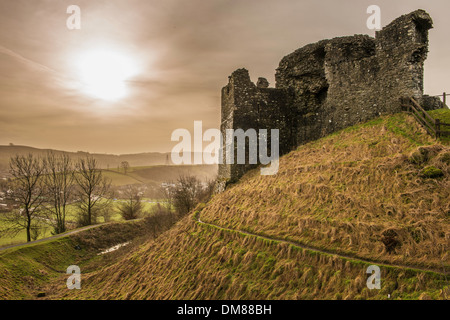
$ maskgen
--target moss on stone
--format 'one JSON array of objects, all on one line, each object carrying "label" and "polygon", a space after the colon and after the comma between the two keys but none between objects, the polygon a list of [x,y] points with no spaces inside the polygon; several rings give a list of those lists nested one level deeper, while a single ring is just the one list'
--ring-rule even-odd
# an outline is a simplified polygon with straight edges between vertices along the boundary
[{"label": "moss on stone", "polygon": [[428,166],[422,170],[422,176],[426,178],[438,178],[443,176],[444,175],[443,171],[433,166]]}]

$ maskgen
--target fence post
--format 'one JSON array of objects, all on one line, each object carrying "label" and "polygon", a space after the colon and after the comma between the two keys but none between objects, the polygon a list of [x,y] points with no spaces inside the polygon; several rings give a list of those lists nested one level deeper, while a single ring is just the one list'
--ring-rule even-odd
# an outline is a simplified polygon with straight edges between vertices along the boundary
[{"label": "fence post", "polygon": [[440,119],[436,119],[435,121],[436,137],[439,138],[440,136]]},{"label": "fence post", "polygon": [[443,96],[443,103],[445,107],[446,105],[446,94],[444,91]]}]

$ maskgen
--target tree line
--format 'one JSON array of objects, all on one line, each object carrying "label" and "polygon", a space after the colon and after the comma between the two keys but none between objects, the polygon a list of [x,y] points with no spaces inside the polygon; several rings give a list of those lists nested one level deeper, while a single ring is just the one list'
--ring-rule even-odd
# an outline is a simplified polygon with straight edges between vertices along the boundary
[{"label": "tree line", "polygon": [[[162,207],[159,202],[151,214],[175,213],[178,219],[189,213],[200,203],[208,202],[214,190],[215,180],[203,182],[193,175],[186,175],[180,174],[177,180],[164,183],[160,190],[162,199],[164,204]],[[140,195],[135,186],[129,185],[124,192],[124,200],[118,205],[118,209],[122,217],[126,220],[136,219],[140,217],[143,207]]]},{"label": "tree line", "polygon": [[19,209],[10,211],[2,215],[2,220],[8,222],[1,228],[2,234],[14,235],[25,229],[28,242],[32,240],[32,234],[37,232],[42,224],[51,225],[53,229],[53,234],[58,234],[67,231],[66,219],[69,205],[74,204],[77,208],[77,225],[82,226],[91,225],[101,210],[107,208],[111,199],[110,192],[111,181],[104,177],[96,159],[88,156],[77,161],[73,161],[68,155],[50,152],[45,156],[36,156],[32,154],[11,156],[9,166],[10,178],[7,186],[9,191],[8,196],[19,205]]}]

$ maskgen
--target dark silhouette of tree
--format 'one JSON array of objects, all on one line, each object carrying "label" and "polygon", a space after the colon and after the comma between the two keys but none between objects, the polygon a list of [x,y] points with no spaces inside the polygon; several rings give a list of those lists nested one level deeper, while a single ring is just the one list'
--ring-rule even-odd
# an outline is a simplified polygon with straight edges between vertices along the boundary
[{"label": "dark silhouette of tree", "polygon": [[12,193],[10,197],[19,204],[20,208],[3,215],[3,219],[7,221],[6,226],[2,233],[15,235],[22,230],[26,229],[27,238],[27,242],[32,241],[32,229],[37,228],[41,224],[38,215],[45,200],[45,188],[42,180],[45,171],[45,167],[41,158],[29,154],[27,155],[16,155],[10,158],[10,173],[12,177],[9,186]]},{"label": "dark silhouette of tree", "polygon": [[181,215],[187,214],[194,209],[197,204],[208,200],[212,193],[213,187],[214,186],[212,182],[204,183],[194,176],[186,175],[180,175],[176,183],[168,183],[166,188],[162,190],[167,202]]},{"label": "dark silhouette of tree", "polygon": [[136,219],[140,217],[143,209],[143,205],[141,201],[141,197],[136,187],[132,186],[128,186],[125,192],[125,200],[119,203],[118,209],[121,215],[125,220],[129,220]]},{"label": "dark silhouette of tree", "polygon": [[49,217],[50,224],[53,226],[55,235],[66,231],[66,221],[67,207],[69,203],[73,198],[74,184],[74,166],[69,156],[65,154],[57,155],[50,151],[44,159],[45,170],[44,183],[47,193],[48,205],[45,207]]},{"label": "dark silhouette of tree", "polygon": [[95,220],[96,214],[103,206],[107,206],[111,200],[109,193],[111,183],[110,180],[103,176],[102,172],[99,168],[97,161],[92,157],[88,157],[81,159],[76,163],[76,172],[74,176],[77,186],[77,202],[79,209],[79,225],[91,225]]},{"label": "dark silhouette of tree", "polygon": [[121,163],[121,167],[124,171],[125,176],[126,175],[130,166],[128,162],[126,161],[122,161]]}]

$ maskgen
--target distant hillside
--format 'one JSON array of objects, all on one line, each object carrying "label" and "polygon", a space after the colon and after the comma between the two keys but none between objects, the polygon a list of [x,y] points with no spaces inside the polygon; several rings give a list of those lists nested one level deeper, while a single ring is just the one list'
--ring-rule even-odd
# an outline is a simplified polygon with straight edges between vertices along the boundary
[{"label": "distant hillside", "polygon": [[[450,295],[450,290],[445,274],[449,272],[450,206],[450,148],[439,144],[428,136],[412,117],[402,114],[381,118],[349,128],[301,147],[281,158],[279,173],[274,176],[261,176],[258,169],[251,171],[224,192],[213,197],[209,203],[198,207],[196,213],[186,218],[156,240],[132,251],[116,263],[86,274],[82,290],[70,290],[54,285],[45,289],[49,299],[326,299],[447,299]],[[381,290],[369,290],[366,285],[368,266],[374,264],[381,268]]]},{"label": "distant hillside", "polygon": [[45,155],[47,152],[52,151],[58,154],[63,153],[68,155],[75,160],[88,156],[86,155],[92,156],[96,159],[101,167],[105,169],[107,168],[114,169],[118,167],[123,161],[127,161],[131,167],[151,166],[158,165],[165,165],[169,160],[169,164],[172,164],[171,160],[170,153],[159,153],[155,152],[132,154],[115,155],[111,154],[101,154],[82,152],[70,152],[58,150],[46,149],[40,149],[27,146],[19,146],[14,145],[10,146],[0,146],[0,172],[4,173],[8,171],[10,157],[17,154],[26,154],[30,153],[41,156]]},{"label": "distant hillside", "polygon": [[218,168],[217,165],[154,165],[156,166],[135,167],[131,167],[125,175],[122,169],[112,169],[103,171],[104,175],[112,180],[112,185],[119,186],[133,184],[139,184],[143,183],[150,185],[158,186],[164,182],[176,181],[180,175],[192,175],[203,181],[208,181],[216,178]]}]

